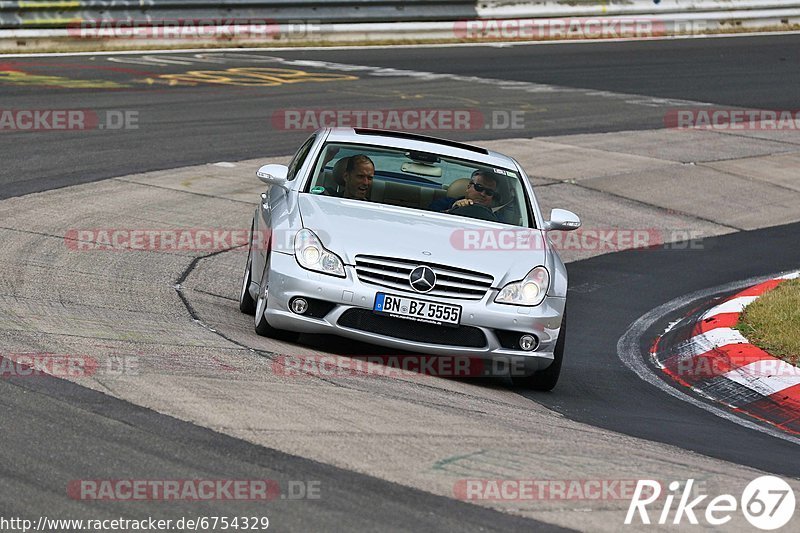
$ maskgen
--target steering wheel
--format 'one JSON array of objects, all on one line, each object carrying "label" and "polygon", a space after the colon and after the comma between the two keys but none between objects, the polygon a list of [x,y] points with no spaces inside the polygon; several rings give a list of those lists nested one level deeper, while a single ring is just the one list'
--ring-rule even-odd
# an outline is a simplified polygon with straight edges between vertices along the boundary
[{"label": "steering wheel", "polygon": [[490,207],[478,204],[473,204],[450,210],[451,214],[484,220],[493,221],[499,221]]}]

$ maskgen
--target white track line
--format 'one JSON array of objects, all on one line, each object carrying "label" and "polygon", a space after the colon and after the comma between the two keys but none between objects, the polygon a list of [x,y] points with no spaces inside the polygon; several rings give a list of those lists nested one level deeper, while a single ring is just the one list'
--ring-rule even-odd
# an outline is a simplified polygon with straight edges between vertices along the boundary
[{"label": "white track line", "polygon": [[724,377],[767,397],[778,393],[793,386],[800,385],[800,368],[778,359],[757,361],[725,373]]},{"label": "white track line", "polygon": [[723,302],[723,303],[712,308],[707,311],[702,315],[701,320],[704,320],[721,314],[730,313],[741,313],[745,307],[757,299],[757,296],[742,296]]},{"label": "white track line", "polygon": [[706,353],[716,348],[733,344],[748,343],[747,339],[741,335],[738,331],[730,328],[716,328],[707,332],[692,337],[673,346],[672,353],[672,357],[678,356],[681,361],[692,358]]}]

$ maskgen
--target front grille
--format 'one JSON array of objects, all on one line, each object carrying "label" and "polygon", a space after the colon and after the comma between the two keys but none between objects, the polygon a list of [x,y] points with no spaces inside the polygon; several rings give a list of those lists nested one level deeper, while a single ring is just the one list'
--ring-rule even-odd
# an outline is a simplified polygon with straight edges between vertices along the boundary
[{"label": "front grille", "polygon": [[401,339],[425,343],[453,346],[482,348],[486,346],[486,339],[483,330],[470,326],[449,327],[400,319],[378,315],[367,309],[352,308],[344,312],[336,323],[340,326]]},{"label": "front grille", "polygon": [[428,295],[473,300],[480,300],[491,286],[493,282],[492,276],[463,269],[402,259],[360,255],[355,258],[357,276],[362,282],[420,294],[412,289],[409,282],[409,275],[416,267],[424,265],[430,267],[435,273],[437,278],[434,289],[424,294]]}]

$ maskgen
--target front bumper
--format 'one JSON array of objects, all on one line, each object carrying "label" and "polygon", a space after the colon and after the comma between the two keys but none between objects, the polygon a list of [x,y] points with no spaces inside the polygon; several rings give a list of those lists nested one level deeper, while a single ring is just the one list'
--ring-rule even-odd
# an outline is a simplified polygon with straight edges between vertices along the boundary
[{"label": "front bumper", "polygon": [[[493,301],[499,290],[491,288],[481,300],[466,300],[438,297],[402,291],[361,282],[352,266],[345,266],[347,278],[339,278],[309,271],[302,268],[291,254],[272,252],[268,303],[265,313],[267,321],[275,328],[306,333],[332,334],[395,349],[434,355],[452,355],[471,356],[495,360],[523,360],[527,370],[534,371],[544,369],[552,363],[555,344],[558,336],[566,299],[547,296],[539,306],[529,307],[498,304]],[[424,342],[342,326],[339,322],[345,312],[352,309],[372,310],[377,292],[397,294],[443,303],[462,306],[461,325],[481,330],[485,338],[484,346],[457,346],[428,341]],[[332,310],[321,318],[298,315],[289,310],[289,300],[299,296],[333,304]],[[535,351],[526,351],[504,347],[497,331],[510,331],[535,335],[539,341]],[[414,322],[404,320],[413,328]]]}]

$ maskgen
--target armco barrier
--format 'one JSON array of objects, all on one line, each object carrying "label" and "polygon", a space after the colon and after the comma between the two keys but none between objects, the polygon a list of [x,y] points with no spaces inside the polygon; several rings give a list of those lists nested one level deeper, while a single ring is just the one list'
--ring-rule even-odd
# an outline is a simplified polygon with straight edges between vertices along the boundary
[{"label": "armco barrier", "polygon": [[476,5],[477,16],[484,18],[572,17],[595,16],[652,15],[703,13],[726,11],[757,10],[764,10],[799,7],[800,2],[789,0],[608,0],[556,0],[480,1]]},{"label": "armco barrier", "polygon": [[182,20],[263,19],[278,23],[294,21],[315,21],[332,23],[418,21],[471,19],[477,17],[475,0],[234,0],[230,1],[216,0],[22,0],[5,1],[0,0],[0,28],[45,28],[64,27],[69,24],[84,21],[115,20]]},{"label": "armco barrier", "polygon": [[[250,45],[295,42],[349,42],[435,40],[526,39],[525,22],[548,19],[634,19],[651,21],[661,35],[725,32],[747,29],[796,29],[800,24],[800,0],[610,0],[236,0],[0,0],[0,50],[79,50],[85,47],[128,48],[143,44],[150,46],[187,46],[187,38],[171,38],[168,31],[145,32],[146,38],[127,39],[95,33],[83,34],[78,30],[95,25],[132,25],[138,28],[148,25],[195,24],[200,28],[216,27],[218,31],[200,32],[190,39],[194,45]],[[231,26],[260,24],[269,27],[252,33],[230,31]],[[585,35],[552,35],[548,31],[528,39],[567,38],[592,38]],[[484,31],[473,31],[476,22],[484,21]],[[468,22],[473,23],[469,32],[462,31]]]},{"label": "armco barrier", "polygon": [[0,29],[41,28],[63,28],[68,25],[88,21],[114,20],[119,21],[182,20],[263,19],[278,23],[297,21],[314,21],[320,23],[361,23],[441,21],[504,18],[580,17],[604,16],[706,14],[734,11],[747,18],[745,11],[762,12],[785,9],[800,9],[800,1],[794,0],[642,0],[541,0],[499,1],[465,0],[172,0],[0,0]]}]

